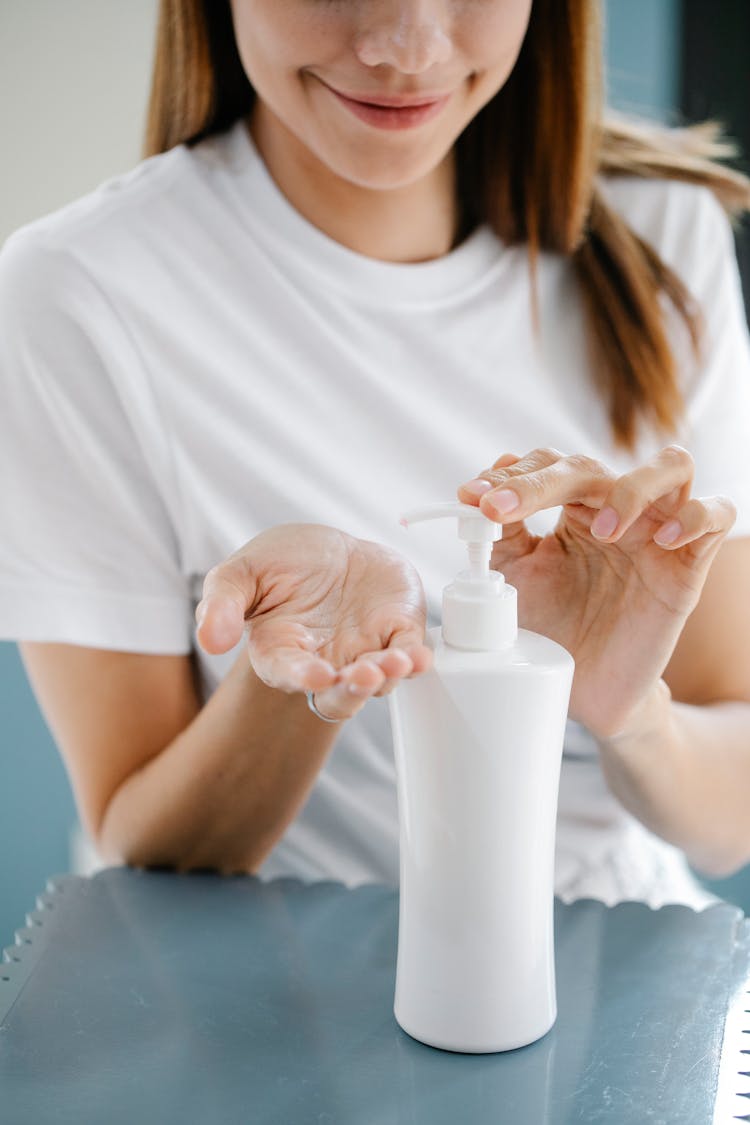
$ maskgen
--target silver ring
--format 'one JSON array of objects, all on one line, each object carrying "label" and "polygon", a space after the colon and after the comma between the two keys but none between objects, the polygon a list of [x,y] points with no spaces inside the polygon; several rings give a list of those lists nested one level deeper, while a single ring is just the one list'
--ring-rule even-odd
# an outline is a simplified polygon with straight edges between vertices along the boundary
[{"label": "silver ring", "polygon": [[342,720],[327,717],[320,712],[317,708],[314,701],[314,692],[309,690],[306,694],[308,709],[320,719],[325,722],[332,723],[337,723]]}]

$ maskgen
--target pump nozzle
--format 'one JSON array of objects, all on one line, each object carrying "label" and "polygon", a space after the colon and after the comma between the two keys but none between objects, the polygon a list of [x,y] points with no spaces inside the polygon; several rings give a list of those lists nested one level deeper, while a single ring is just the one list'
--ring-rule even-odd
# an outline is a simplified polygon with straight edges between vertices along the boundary
[{"label": "pump nozzle", "polygon": [[489,564],[492,552],[492,544],[502,538],[502,526],[486,517],[478,508],[458,501],[433,503],[406,513],[400,518],[400,523],[406,528],[412,523],[451,516],[458,519],[458,537],[467,544],[470,577],[479,579],[489,578]]},{"label": "pump nozzle", "polygon": [[412,523],[451,516],[457,519],[459,538],[467,544],[469,570],[461,572],[443,593],[443,638],[446,644],[459,648],[478,651],[501,649],[514,642],[517,633],[516,590],[505,584],[503,576],[489,567],[493,543],[501,539],[502,526],[489,519],[476,507],[456,501],[430,504],[403,514],[399,521],[406,529]]}]

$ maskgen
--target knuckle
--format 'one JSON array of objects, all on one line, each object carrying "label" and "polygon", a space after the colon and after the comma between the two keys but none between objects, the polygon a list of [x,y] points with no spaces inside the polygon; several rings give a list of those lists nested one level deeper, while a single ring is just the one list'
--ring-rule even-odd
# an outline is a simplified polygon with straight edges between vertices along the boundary
[{"label": "knuckle", "polygon": [[546,492],[550,483],[550,473],[542,471],[537,471],[525,477],[520,483],[537,499],[543,496]]},{"label": "knuckle", "polygon": [[696,528],[702,524],[706,524],[710,522],[710,502],[708,505],[702,501],[695,498],[691,498],[680,508],[676,515],[685,530],[690,530]]},{"label": "knuckle", "polygon": [[714,502],[721,514],[723,514],[727,527],[731,527],[735,523],[738,513],[736,505],[733,500],[725,496],[721,495],[714,498]]},{"label": "knuckle", "polygon": [[512,474],[508,471],[502,468],[495,468],[484,470],[477,475],[477,479],[484,479],[494,487],[500,486],[506,483]]},{"label": "knuckle", "polygon": [[233,596],[237,600],[241,600],[245,597],[242,585],[242,576],[232,559],[217,564],[209,569],[204,580],[204,592],[215,594],[219,593]]},{"label": "knuckle", "polygon": [[528,454],[526,459],[535,464],[549,465],[566,457],[562,452],[555,448],[550,446],[543,446],[535,449]]},{"label": "knuckle", "polygon": [[203,587],[203,598],[215,593],[217,589],[223,581],[224,577],[222,568],[222,564],[217,564],[209,569],[204,576]]},{"label": "knuckle", "polygon": [[630,512],[640,508],[647,499],[642,494],[634,480],[628,476],[623,476],[616,481],[606,501],[622,512]]},{"label": "knuckle", "polygon": [[505,453],[496,459],[492,466],[493,469],[502,469],[514,464],[520,459],[516,454]]},{"label": "knuckle", "polygon": [[513,480],[515,488],[515,482],[519,477],[547,468],[563,459],[565,455],[553,447],[538,447],[525,454],[523,457],[506,460],[505,456],[499,458],[492,467],[479,473],[478,477],[486,479],[496,486],[504,484],[509,480]]},{"label": "knuckle", "polygon": [[608,472],[600,461],[585,454],[577,453],[565,458],[566,465],[575,471],[583,473],[587,475],[600,476],[608,475]]},{"label": "knuckle", "polygon": [[669,464],[675,465],[679,468],[692,472],[694,468],[694,460],[689,451],[682,446],[676,443],[672,443],[663,448],[659,456],[661,460]]}]

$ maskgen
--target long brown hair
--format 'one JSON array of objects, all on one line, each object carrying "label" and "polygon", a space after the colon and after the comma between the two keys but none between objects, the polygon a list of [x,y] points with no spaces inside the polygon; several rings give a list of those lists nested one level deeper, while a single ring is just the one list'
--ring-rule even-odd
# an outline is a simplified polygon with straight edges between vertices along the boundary
[{"label": "long brown hair", "polygon": [[[700,346],[701,313],[681,280],[605,201],[597,185],[597,176],[621,174],[680,179],[710,186],[731,215],[750,207],[750,180],[715,161],[735,154],[714,122],[677,130],[603,115],[600,16],[600,0],[534,0],[529,25],[517,62],[504,86],[470,123],[456,144],[457,187],[464,232],[485,221],[506,244],[527,243],[532,276],[540,250],[570,256],[583,296],[594,375],[607,402],[615,441],[627,448],[634,447],[639,421],[646,421],[667,433],[674,431],[682,409],[675,358],[670,347],[660,295],[665,295],[684,320],[697,355]],[[161,0],[144,155],[152,155],[224,130],[251,110],[255,95],[242,66],[235,43],[229,0]]]}]

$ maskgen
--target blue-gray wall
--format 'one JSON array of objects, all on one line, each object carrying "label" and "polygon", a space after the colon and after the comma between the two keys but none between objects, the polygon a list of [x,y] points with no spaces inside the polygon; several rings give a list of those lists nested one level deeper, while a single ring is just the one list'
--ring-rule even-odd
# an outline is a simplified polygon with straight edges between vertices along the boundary
[{"label": "blue-gray wall", "polygon": [[609,103],[625,111],[652,116],[671,121],[673,108],[677,105],[680,79],[681,0],[607,0],[604,7],[605,25],[605,49],[607,61],[607,90]]},{"label": "blue-gray wall", "polygon": [[[14,644],[0,644],[0,729],[2,733],[2,768],[0,772],[0,947],[10,943],[14,929],[23,924],[25,912],[33,906],[35,894],[43,888],[47,876],[65,870],[68,863],[68,833],[74,820],[74,807],[63,766],[35,704]],[[607,0],[605,25],[608,62],[608,92],[611,103],[625,110],[649,113],[668,119],[678,96],[680,0]],[[715,886],[750,910],[750,880],[745,876]]]}]

